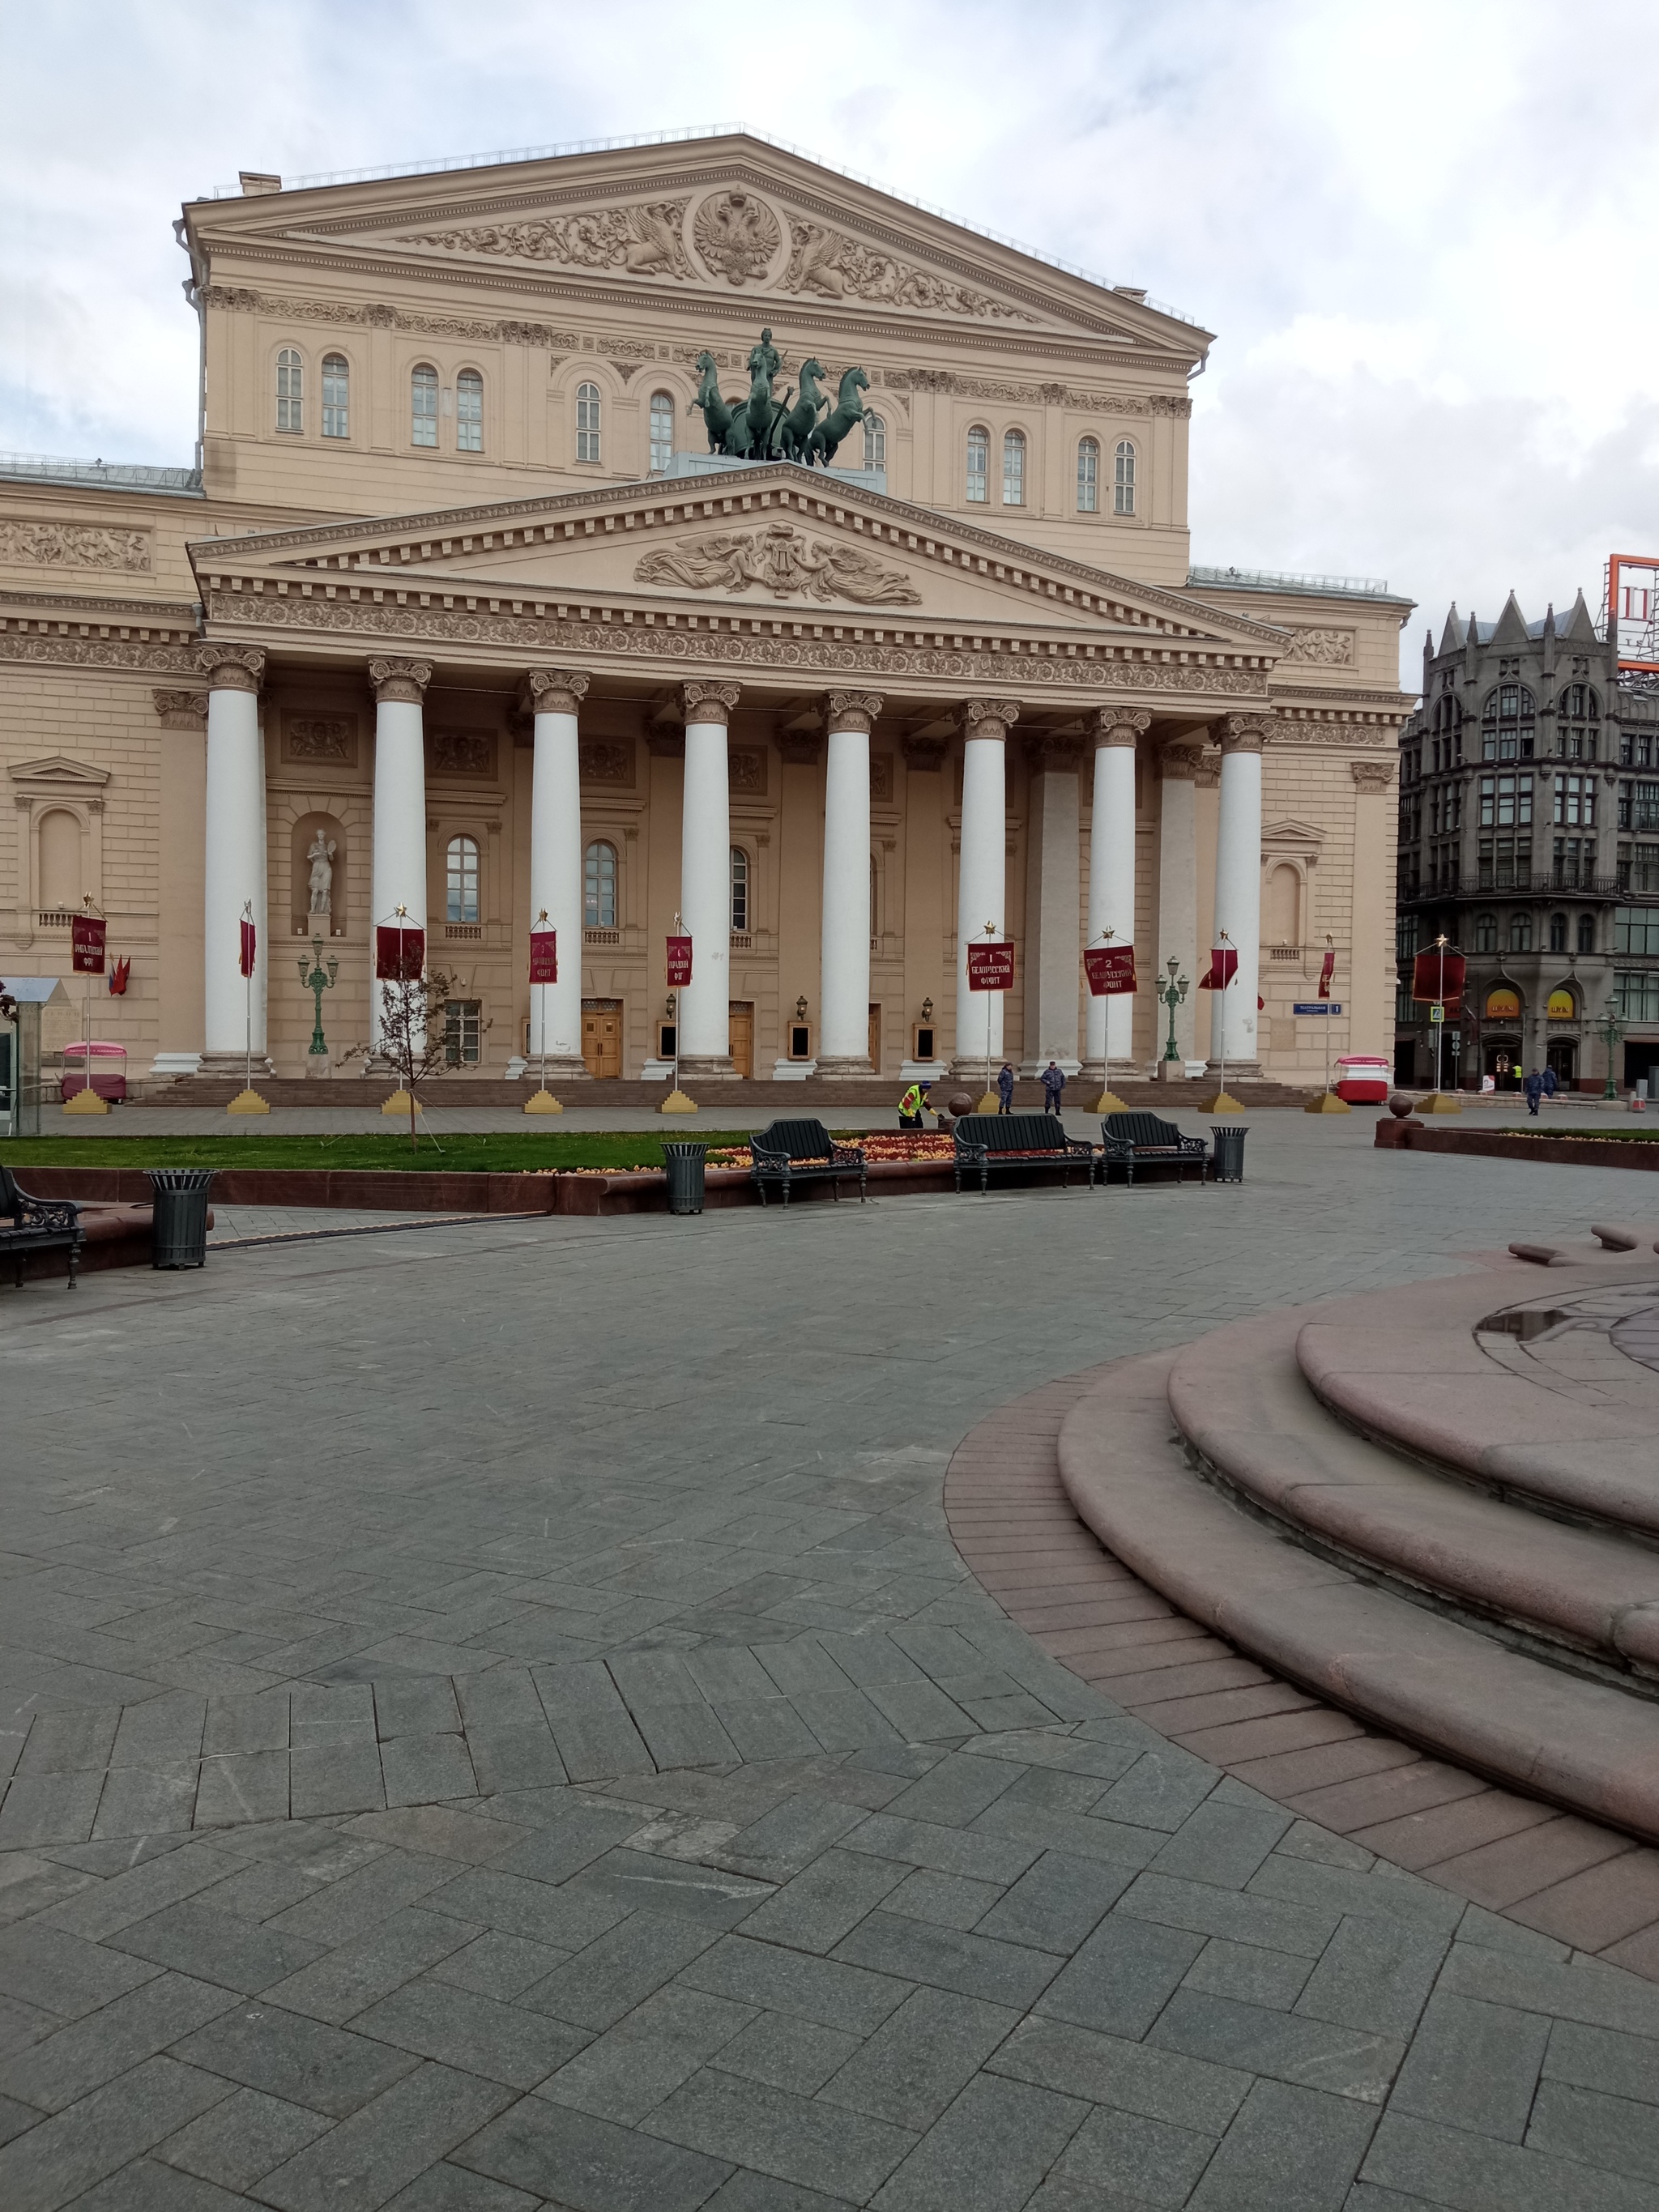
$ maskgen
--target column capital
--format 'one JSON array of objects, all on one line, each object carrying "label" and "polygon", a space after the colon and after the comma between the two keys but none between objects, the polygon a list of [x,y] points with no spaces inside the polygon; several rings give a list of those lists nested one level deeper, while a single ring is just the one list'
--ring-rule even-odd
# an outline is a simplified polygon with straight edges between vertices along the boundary
[{"label": "column capital", "polygon": [[733,681],[710,683],[694,681],[685,683],[682,688],[684,720],[689,724],[694,722],[728,726],[730,713],[736,708],[740,694],[740,685]]},{"label": "column capital", "polygon": [[1105,707],[1097,710],[1095,721],[1094,742],[1097,748],[1106,746],[1134,747],[1139,738],[1150,728],[1152,718],[1150,710]]},{"label": "column capital", "polygon": [[1079,769],[1082,740],[1075,734],[1032,732],[1024,739],[1024,750],[1029,764],[1035,772],[1048,774],[1076,773]]},{"label": "column capital", "polygon": [[909,773],[940,773],[951,740],[946,737],[908,735],[900,739],[900,748]]},{"label": "column capital", "polygon": [[520,694],[521,710],[533,714],[562,714],[575,715],[592,681],[587,672],[553,668],[528,670],[524,678]]},{"label": "column capital", "polygon": [[826,730],[829,734],[848,732],[868,735],[884,705],[883,696],[873,692],[832,691],[826,696]]},{"label": "column capital", "polygon": [[965,738],[1005,738],[1020,714],[1018,702],[971,697],[963,702],[960,711],[961,726]]},{"label": "column capital", "polygon": [[1261,753],[1273,733],[1277,723],[1273,714],[1231,714],[1223,719],[1220,744],[1224,757],[1233,753]]},{"label": "column capital", "polygon": [[1371,761],[1350,761],[1349,767],[1353,782],[1361,792],[1382,792],[1394,782],[1396,764],[1389,759]]},{"label": "column capital", "polygon": [[377,703],[400,702],[420,704],[433,672],[430,662],[406,658],[374,658],[368,663],[368,675]]},{"label": "column capital", "polygon": [[216,641],[197,647],[196,664],[208,679],[210,690],[234,690],[256,694],[261,687],[267,658],[264,650],[256,647]]},{"label": "column capital", "polygon": [[207,691],[155,690],[151,694],[155,708],[164,728],[198,732],[204,729],[208,713],[209,695]]},{"label": "column capital", "polygon": [[1158,755],[1160,778],[1166,781],[1182,781],[1195,783],[1199,779],[1201,765],[1201,752],[1195,745],[1171,744],[1164,748]]}]

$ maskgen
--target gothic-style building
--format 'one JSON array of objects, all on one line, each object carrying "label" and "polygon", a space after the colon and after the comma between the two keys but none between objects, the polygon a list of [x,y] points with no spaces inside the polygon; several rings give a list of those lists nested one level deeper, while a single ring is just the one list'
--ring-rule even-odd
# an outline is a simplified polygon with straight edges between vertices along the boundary
[{"label": "gothic-style building", "polygon": [[[373,929],[404,908],[453,983],[452,1032],[461,1066],[506,1079],[543,1044],[564,1079],[659,1075],[669,1042],[702,1077],[883,1074],[1006,1054],[1026,1066],[1153,1062],[1163,1035],[1153,987],[1169,962],[1195,982],[1221,930],[1240,952],[1233,988],[1188,998],[1176,1019],[1181,1064],[1196,1074],[1224,1045],[1230,1078],[1319,1081],[1326,1048],[1385,1049],[1394,973],[1389,835],[1402,599],[1378,584],[1193,566],[1188,526],[1189,393],[1211,337],[1137,288],[1094,282],[743,135],[355,180],[243,176],[240,193],[189,203],[179,227],[202,340],[201,446],[194,469],[0,463],[0,757],[16,799],[15,837],[0,842],[0,975],[69,973],[70,916],[90,896],[131,980],[97,1017],[142,1078],[238,1066],[246,1040],[283,1075],[313,1066],[312,939],[339,963],[325,1015],[339,1047],[370,1032]],[[965,1009],[966,945],[988,928],[1016,944],[1015,989]],[[1136,999],[1091,1000],[1079,955],[1108,930],[1139,955]],[[663,946],[677,920],[696,945],[692,983],[670,1011]],[[556,937],[558,981],[530,984],[529,936],[542,915]],[[1335,1019],[1316,998],[1328,936],[1338,955]],[[245,911],[262,946],[250,994],[237,965]]]},{"label": "gothic-style building", "polygon": [[1511,593],[1495,624],[1449,611],[1438,645],[1425,638],[1422,702],[1401,729],[1397,896],[1400,993],[1396,1022],[1396,1077],[1403,1084],[1427,1085],[1435,1076],[1430,1008],[1411,1000],[1412,958],[1444,936],[1468,961],[1461,1020],[1446,1025],[1441,1079],[1472,1087],[1484,1076],[1510,1088],[1526,1069],[1552,1067],[1563,1085],[1601,1090],[1611,1064],[1616,1083],[1635,1083],[1659,1061],[1659,696],[1620,679],[1615,646],[1599,636],[1581,592],[1566,617],[1527,621]]}]

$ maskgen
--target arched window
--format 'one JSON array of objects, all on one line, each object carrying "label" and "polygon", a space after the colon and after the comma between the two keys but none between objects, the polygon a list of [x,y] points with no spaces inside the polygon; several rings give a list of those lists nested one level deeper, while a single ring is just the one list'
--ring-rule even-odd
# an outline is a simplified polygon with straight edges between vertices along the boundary
[{"label": "arched window", "polygon": [[39,891],[41,908],[56,912],[70,912],[79,908],[83,892],[82,825],[77,817],[64,808],[52,808],[40,817],[38,830],[39,849]]},{"label": "arched window", "polygon": [[863,419],[864,457],[863,465],[869,469],[884,469],[886,428],[883,417],[874,414],[866,414]]},{"label": "arched window", "polygon": [[1136,481],[1137,453],[1133,440],[1124,439],[1117,442],[1115,452],[1114,513],[1119,515],[1132,516],[1136,513]]},{"label": "arched window", "polygon": [[1013,428],[1006,434],[1003,444],[1003,481],[1002,501],[1006,506],[1021,506],[1024,504],[1026,441],[1023,432]]},{"label": "arched window", "polygon": [[1564,686],[1556,701],[1556,748],[1559,757],[1593,761],[1597,757],[1599,734],[1599,699],[1594,687],[1583,683],[1576,683]]},{"label": "arched window", "polygon": [[587,844],[584,860],[584,927],[613,929],[617,927],[617,853],[610,843],[601,841]]},{"label": "arched window", "polygon": [[591,382],[585,382],[578,386],[576,414],[576,459],[580,462],[599,462],[601,457],[601,398],[599,386]]},{"label": "arched window", "polygon": [[482,452],[483,448],[483,384],[480,372],[464,368],[457,376],[456,394],[457,450],[464,452]]},{"label": "arched window", "polygon": [[1591,914],[1582,914],[1578,919],[1577,934],[1577,951],[1582,954],[1593,954],[1595,950],[1595,919]]},{"label": "arched window", "polygon": [[989,434],[984,428],[976,426],[969,430],[967,438],[966,477],[966,499],[970,503],[983,503],[988,501]]},{"label": "arched window", "polygon": [[732,848],[730,854],[731,884],[731,931],[736,934],[746,934],[750,929],[750,863],[746,854],[741,848]]},{"label": "arched window", "polygon": [[281,432],[298,434],[302,431],[303,368],[301,354],[295,349],[285,346],[276,356],[276,429]]},{"label": "arched window", "polygon": [[1098,441],[1092,437],[1085,437],[1080,441],[1078,451],[1077,489],[1077,508],[1079,513],[1092,514],[1097,512],[1100,451]]},{"label": "arched window", "polygon": [[322,360],[322,434],[325,438],[346,439],[349,435],[349,365],[343,356],[330,353]]},{"label": "arched window", "polygon": [[1497,945],[1498,926],[1496,915],[1489,911],[1476,916],[1474,929],[1474,948],[1476,951],[1488,953],[1495,951]]},{"label": "arched window", "polygon": [[476,924],[479,919],[479,849],[475,839],[463,835],[449,840],[447,855],[447,921],[452,924]]},{"label": "arched window", "polygon": [[412,371],[410,444],[417,447],[436,447],[438,441],[439,378],[435,368],[428,365],[419,365]]},{"label": "arched window", "polygon": [[1517,913],[1512,916],[1510,933],[1510,950],[1513,952],[1527,953],[1531,951],[1533,935],[1531,915],[1525,913]]},{"label": "arched window", "polygon": [[1529,689],[1513,682],[1504,682],[1488,695],[1482,713],[1482,757],[1486,760],[1530,759],[1534,757],[1535,732],[1535,701]]},{"label": "arched window", "polygon": [[649,412],[649,470],[654,474],[665,472],[672,465],[674,448],[675,405],[672,394],[658,391],[651,398]]},{"label": "arched window", "polygon": [[1551,916],[1549,926],[1549,950],[1553,953],[1564,952],[1567,950],[1568,936],[1568,919],[1565,914],[1556,913]]}]

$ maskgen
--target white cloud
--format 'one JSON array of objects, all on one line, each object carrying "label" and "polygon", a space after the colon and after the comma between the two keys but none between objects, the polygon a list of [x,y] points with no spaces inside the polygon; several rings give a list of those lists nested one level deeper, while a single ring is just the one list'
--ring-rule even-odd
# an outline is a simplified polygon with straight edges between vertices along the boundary
[{"label": "white cloud", "polygon": [[1595,605],[1607,551],[1659,544],[1659,416],[1648,398],[1659,332],[1648,231],[1659,177],[1651,13],[1635,0],[1585,0],[1570,14],[1550,0],[1048,0],[1017,14],[990,0],[917,0],[851,17],[813,10],[712,19],[668,0],[616,0],[605,10],[524,0],[465,9],[447,0],[63,0],[8,17],[8,127],[0,145],[0,447],[179,462],[194,441],[197,337],[169,227],[181,201],[252,167],[307,173],[733,118],[1183,307],[1219,335],[1194,416],[1194,554],[1200,562],[1385,574],[1437,625],[1449,598],[1494,609],[1512,584],[1532,613],[1582,584]]}]

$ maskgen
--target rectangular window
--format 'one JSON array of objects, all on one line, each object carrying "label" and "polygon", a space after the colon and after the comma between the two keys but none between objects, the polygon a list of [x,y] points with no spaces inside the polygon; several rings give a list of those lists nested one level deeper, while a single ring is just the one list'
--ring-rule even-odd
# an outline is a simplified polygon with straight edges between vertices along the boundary
[{"label": "rectangular window", "polygon": [[439,386],[436,370],[423,366],[414,370],[411,380],[411,416],[410,443],[416,447],[435,447],[438,443],[438,413]]},{"label": "rectangular window", "polygon": [[988,498],[988,434],[980,428],[969,432],[967,445],[966,497],[969,503],[985,503]]},{"label": "rectangular window", "polygon": [[1571,827],[1591,826],[1594,822],[1595,781],[1595,776],[1573,774],[1554,777],[1554,821],[1557,825]]},{"label": "rectangular window", "polygon": [[1645,955],[1659,956],[1659,907],[1627,908],[1615,914],[1613,948],[1615,954]]},{"label": "rectangular window", "polygon": [[322,431],[325,438],[344,439],[349,435],[349,367],[343,356],[331,355],[325,358],[322,366]]},{"label": "rectangular window", "polygon": [[1621,873],[1621,885],[1645,895],[1659,894],[1659,845],[1644,844],[1625,849],[1626,863]]},{"label": "rectangular window", "polygon": [[1020,506],[1024,504],[1024,479],[1025,459],[1025,442],[1024,437],[1016,433],[1010,433],[1004,441],[1004,479],[1002,498],[1006,506]]},{"label": "rectangular window", "polygon": [[477,372],[463,371],[457,379],[456,394],[457,449],[465,452],[482,452],[483,447],[483,379]]},{"label": "rectangular window", "polygon": [[447,1063],[452,1066],[476,1065],[481,1058],[482,1002],[475,1000],[452,1000],[446,1003],[445,1049]]},{"label": "rectangular window", "polygon": [[1633,787],[1632,827],[1639,831],[1659,830],[1659,782],[1638,782]]},{"label": "rectangular window", "polygon": [[1659,1023],[1659,971],[1615,971],[1614,1011],[1618,1018],[1624,1023]]}]

